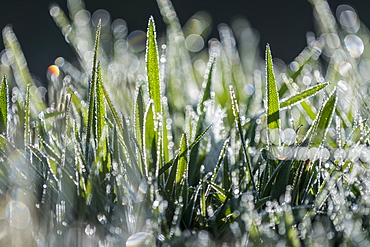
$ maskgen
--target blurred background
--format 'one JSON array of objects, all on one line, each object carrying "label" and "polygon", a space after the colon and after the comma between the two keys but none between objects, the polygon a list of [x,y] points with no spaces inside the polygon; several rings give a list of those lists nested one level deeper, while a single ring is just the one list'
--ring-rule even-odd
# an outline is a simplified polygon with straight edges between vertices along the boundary
[{"label": "blurred background", "polygon": [[[268,42],[271,46],[274,58],[278,58],[289,64],[306,45],[306,33],[315,31],[313,10],[309,1],[305,0],[262,0],[258,1],[236,0],[229,1],[221,0],[174,0],[173,4],[181,24],[185,25],[186,21],[199,11],[204,11],[208,13],[210,18],[210,25],[208,37],[205,43],[212,38],[219,38],[217,28],[220,23],[231,24],[235,18],[240,17],[246,18],[259,35],[261,53]],[[71,61],[77,58],[50,15],[49,10],[53,3],[57,4],[68,14],[67,0],[41,0],[37,1],[19,0],[11,1],[1,0],[0,9],[0,28],[11,25],[20,42],[31,72],[38,81],[45,84],[48,65],[52,65],[57,57],[62,56]],[[86,0],[85,4],[92,17],[109,13],[111,21],[120,18],[126,22],[129,36],[132,32],[134,37],[143,32],[134,32],[137,30],[146,31],[147,22],[150,15],[154,16],[159,36],[165,32],[165,26],[155,0],[118,1],[114,0]],[[370,1],[358,0],[328,0],[331,8],[335,14],[338,6],[345,4],[352,6],[366,26],[370,26]],[[2,41],[0,47],[0,53],[5,49]]]}]

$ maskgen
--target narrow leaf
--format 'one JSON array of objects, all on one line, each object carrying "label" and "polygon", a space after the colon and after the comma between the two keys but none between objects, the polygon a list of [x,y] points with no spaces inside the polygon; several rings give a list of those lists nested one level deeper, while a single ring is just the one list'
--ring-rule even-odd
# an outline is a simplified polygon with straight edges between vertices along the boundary
[{"label": "narrow leaf", "polygon": [[294,105],[316,94],[330,84],[327,82],[309,88],[302,92],[294,95],[288,98],[283,99],[280,103],[280,110]]},{"label": "narrow leaf", "polygon": [[269,132],[274,129],[280,129],[280,125],[279,104],[279,99],[277,90],[276,85],[275,78],[273,70],[273,64],[271,52],[270,47],[268,44],[266,47],[266,81],[267,79],[266,86],[266,90],[267,114],[267,118],[268,128]]},{"label": "narrow leaf", "polygon": [[305,135],[305,139],[310,139],[311,141],[310,147],[318,147],[325,139],[328,128],[329,127],[333,117],[335,110],[337,99],[336,89],[332,93],[323,105],[320,111],[314,121],[311,127],[308,131],[306,137]]},{"label": "narrow leaf", "polygon": [[254,181],[252,172],[251,163],[248,152],[247,151],[247,145],[244,139],[244,137],[241,123],[240,119],[240,115],[238,103],[232,86],[230,85],[229,89],[230,93],[233,114],[235,123],[239,137],[242,143],[242,148],[244,156],[243,163],[245,163],[247,167],[248,171],[248,180],[252,182],[253,188],[256,192],[256,186]]},{"label": "narrow leaf", "polygon": [[102,87],[102,78],[101,71],[100,62],[99,60],[97,67],[97,79],[96,88],[96,106],[97,130],[97,139],[100,141],[105,124],[105,118],[106,112],[104,99],[104,95]]},{"label": "narrow leaf", "polygon": [[93,131],[94,133],[93,127],[95,120],[95,102],[97,74],[97,64],[98,50],[100,38],[101,26],[101,21],[99,21],[97,28],[95,42],[94,55],[93,59],[92,74],[92,78],[90,83],[89,92],[89,104],[88,119],[86,133],[86,145],[85,154],[86,162],[89,163],[89,155],[90,139],[92,135]]},{"label": "narrow leaf", "polygon": [[[176,184],[179,184],[184,177],[187,177],[188,159],[187,155],[182,155],[184,156],[179,157],[178,168],[177,167],[176,180]],[[181,140],[180,149],[180,153],[186,153],[187,148],[188,150],[187,143],[187,137],[185,133],[182,136]]]},{"label": "narrow leaf", "polygon": [[158,54],[156,38],[155,25],[153,17],[150,17],[148,25],[147,36],[146,59],[146,64],[148,81],[150,98],[154,100],[154,112],[156,116],[158,113],[162,113],[161,97],[161,93],[160,74],[159,69]]},{"label": "narrow leaf", "polygon": [[8,116],[9,101],[8,90],[8,85],[6,76],[4,75],[3,79],[1,83],[0,90],[0,133],[7,135],[8,131],[7,132],[8,122],[7,123]]}]

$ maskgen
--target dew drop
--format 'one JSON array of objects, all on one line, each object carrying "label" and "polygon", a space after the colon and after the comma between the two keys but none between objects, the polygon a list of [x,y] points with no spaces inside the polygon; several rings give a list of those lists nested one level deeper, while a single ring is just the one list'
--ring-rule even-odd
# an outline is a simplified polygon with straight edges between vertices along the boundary
[{"label": "dew drop", "polygon": [[93,236],[94,235],[96,231],[96,227],[94,226],[90,226],[92,225],[88,224],[85,229],[85,231],[86,235],[91,236]]},{"label": "dew drop", "polygon": [[357,58],[361,56],[364,51],[364,44],[362,40],[358,36],[354,35],[347,35],[344,40],[345,45],[347,49],[352,57]]},{"label": "dew drop", "polygon": [[190,34],[185,40],[185,45],[188,50],[192,52],[198,52],[203,49],[204,45],[204,41],[202,37],[200,35],[196,34]]},{"label": "dew drop", "polygon": [[298,62],[294,61],[290,63],[290,69],[295,72],[297,72],[299,70],[300,66]]},{"label": "dew drop", "polygon": [[348,90],[348,87],[346,82],[342,80],[339,80],[337,86],[338,84],[338,86],[341,90],[346,91]]},{"label": "dew drop", "polygon": [[107,223],[107,219],[105,215],[101,213],[98,213],[97,216],[98,221],[102,224],[106,224]]},{"label": "dew drop", "polygon": [[127,239],[126,243],[126,247],[141,247],[148,246],[152,238],[152,235],[146,232],[139,232],[132,235]]}]

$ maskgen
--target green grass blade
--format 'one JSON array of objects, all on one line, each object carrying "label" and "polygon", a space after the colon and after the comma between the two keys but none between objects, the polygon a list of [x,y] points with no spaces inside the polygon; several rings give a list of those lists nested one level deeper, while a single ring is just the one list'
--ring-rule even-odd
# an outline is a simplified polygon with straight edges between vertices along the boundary
[{"label": "green grass blade", "polygon": [[198,105],[198,114],[199,114],[203,113],[204,109],[204,104],[207,100],[211,99],[211,88],[212,76],[214,68],[215,63],[215,59],[213,55],[211,55],[208,62],[206,72],[208,71],[208,73],[205,77],[205,79],[202,86],[202,91],[200,95],[200,101]]},{"label": "green grass blade", "polygon": [[242,143],[242,149],[244,156],[243,163],[245,163],[248,170],[247,172],[248,178],[248,180],[252,183],[253,187],[254,190],[257,191],[252,172],[251,163],[248,152],[247,151],[247,145],[244,139],[244,137],[241,123],[240,116],[239,108],[235,93],[232,86],[230,84],[229,88],[233,114],[234,116],[234,120],[239,137]]},{"label": "green grass blade", "polygon": [[159,67],[158,56],[158,52],[156,38],[155,25],[153,17],[150,17],[148,25],[147,36],[146,59],[146,65],[148,81],[150,98],[154,100],[154,112],[156,117],[157,113],[162,113],[161,94],[161,87]]},{"label": "green grass blade", "polygon": [[310,144],[311,147],[317,147],[324,141],[335,111],[337,101],[337,97],[336,90],[334,90],[327,100],[326,100],[317,116],[314,121],[306,136],[305,135],[305,139],[311,139]]},{"label": "green grass blade", "polygon": [[141,149],[142,147],[143,149],[143,142],[144,122],[144,113],[145,113],[143,97],[142,93],[142,89],[140,86],[137,91],[137,95],[135,103],[135,113],[134,111],[135,117],[135,135]]},{"label": "green grass blade", "polygon": [[317,93],[325,88],[330,84],[327,82],[309,88],[300,93],[294,95],[288,98],[283,99],[280,103],[280,110],[287,108],[299,103],[304,100],[317,94]]},{"label": "green grass blade", "polygon": [[[18,40],[11,27],[8,26],[3,29],[3,34],[4,42],[6,49],[10,51],[14,60],[12,67],[17,79],[16,78],[16,83],[24,94],[28,85],[35,86],[35,84],[33,80],[30,72],[27,66],[27,63],[24,55],[18,42]],[[35,115],[45,109],[45,105],[44,102],[40,101],[39,94],[34,94],[36,95],[31,95],[32,107],[37,112],[33,112]]]},{"label": "green grass blade", "polygon": [[[206,133],[210,128],[213,125],[211,125],[207,127],[201,134],[197,136],[193,142],[188,146],[188,150],[192,150],[193,147],[203,138]],[[161,175],[165,172],[174,164],[175,160],[178,157],[174,157],[176,158],[172,159],[168,162],[162,167],[161,167],[159,171],[159,175]],[[187,152],[183,152],[178,155],[180,157],[181,157],[187,154],[185,153]]]},{"label": "green grass blade", "polygon": [[[179,157],[179,158],[176,176],[176,184],[180,184],[180,183],[184,177],[187,177],[188,162],[188,158],[187,155],[183,155]],[[187,141],[187,135],[184,133],[182,136],[180,146],[180,154],[182,153],[186,153],[186,150],[188,150]]]},{"label": "green grass blade", "polygon": [[155,172],[155,167],[157,155],[156,152],[156,140],[155,135],[156,137],[155,129],[154,116],[153,109],[154,107],[152,103],[149,103],[145,115],[145,121],[144,125],[145,125],[143,137],[145,138],[143,142],[145,146],[144,150],[144,160],[146,165],[146,169],[147,175],[146,173],[147,176],[149,172]]},{"label": "green grass blade", "polygon": [[89,95],[88,106],[89,104],[88,119],[86,133],[86,139],[85,158],[87,163],[92,163],[90,162],[89,161],[89,154],[90,140],[94,131],[93,127],[95,120],[95,100],[96,92],[97,70],[97,66],[98,50],[100,39],[101,25],[101,21],[99,21],[97,28],[95,42],[94,55],[93,59],[92,74],[92,78],[90,84],[89,91]]},{"label": "green grass blade", "polygon": [[96,108],[97,114],[96,112],[97,124],[97,139],[100,140],[102,135],[103,130],[105,125],[106,109],[105,108],[104,95],[102,87],[102,78],[101,71],[100,62],[98,62],[97,69],[96,97]]},{"label": "green grass blade", "polygon": [[0,90],[0,133],[5,135],[6,137],[8,134],[8,114],[9,104],[8,83],[5,74],[1,83]]},{"label": "green grass blade", "polygon": [[26,91],[25,108],[25,112],[24,129],[24,146],[27,147],[30,142],[30,87],[28,84]]},{"label": "green grass blade", "polygon": [[115,122],[116,126],[118,126],[118,128],[121,134],[123,135],[124,129],[123,131],[123,127],[120,121],[120,119],[116,110],[108,93],[108,92],[103,84],[100,84],[100,87],[103,93],[108,106],[113,116],[113,118]]},{"label": "green grass blade", "polygon": [[[280,130],[280,124],[279,103],[279,99],[276,84],[275,78],[273,70],[273,64],[271,52],[270,47],[268,44],[266,47],[266,81],[267,79],[266,86],[266,92],[267,112],[268,134],[268,138],[270,137],[271,131],[272,130],[276,129]],[[273,132],[274,135],[280,133]]]}]

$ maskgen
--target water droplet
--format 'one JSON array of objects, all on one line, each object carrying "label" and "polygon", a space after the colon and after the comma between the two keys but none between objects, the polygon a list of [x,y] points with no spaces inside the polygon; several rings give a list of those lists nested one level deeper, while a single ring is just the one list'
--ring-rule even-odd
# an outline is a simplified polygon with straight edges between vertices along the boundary
[{"label": "water droplet", "polygon": [[285,129],[282,133],[282,137],[281,135],[282,141],[283,143],[287,145],[291,145],[295,143],[296,138],[296,134],[295,130],[291,128],[289,128]]},{"label": "water droplet", "polygon": [[357,58],[361,56],[364,51],[364,44],[362,40],[358,36],[354,35],[347,35],[344,40],[345,45],[347,49],[352,57]]},{"label": "water droplet", "polygon": [[50,74],[56,77],[58,77],[60,73],[60,71],[58,67],[59,66],[53,65],[52,65],[48,67],[48,70]]},{"label": "water droplet", "polygon": [[252,96],[255,90],[255,87],[254,89],[253,85],[248,84],[244,86],[244,92],[248,95],[250,96],[251,94]]},{"label": "water droplet", "polygon": [[109,24],[110,20],[110,16],[109,12],[103,9],[99,9],[95,11],[92,16],[92,21],[95,26],[97,26],[100,18],[101,20],[101,26],[105,26],[105,25]]},{"label": "water droplet", "polygon": [[196,34],[190,34],[185,40],[185,45],[188,50],[192,52],[198,52],[203,49],[204,45],[204,41],[202,37],[200,35]]},{"label": "water droplet", "polygon": [[54,17],[56,17],[58,14],[59,16],[60,10],[59,6],[55,5],[53,5],[50,9],[50,15]]},{"label": "water droplet", "polygon": [[90,226],[92,225],[88,224],[85,229],[85,233],[89,236],[93,236],[94,235],[96,231],[96,227],[94,226]]},{"label": "water droplet", "polygon": [[148,246],[150,243],[152,239],[152,235],[146,232],[139,232],[132,235],[127,239],[126,243],[126,247],[141,247]]},{"label": "water droplet", "polygon": [[290,63],[290,69],[295,72],[297,72],[299,70],[300,66],[298,62],[294,61]]},{"label": "water droplet", "polygon": [[136,30],[129,34],[127,40],[131,47],[134,52],[140,52],[144,50],[145,49],[146,41],[146,33],[140,30]]},{"label": "water droplet", "polygon": [[97,216],[98,221],[102,224],[106,224],[107,223],[107,219],[105,215],[101,213],[98,213]]},{"label": "water droplet", "polygon": [[15,201],[13,200],[8,203],[6,207],[7,215],[9,215],[9,218],[8,218],[10,225],[11,226],[17,229],[23,229],[27,228],[31,220],[31,217],[30,212],[27,206],[23,203],[19,201]]},{"label": "water droplet", "polygon": [[79,10],[75,15],[74,19],[77,26],[85,26],[89,23],[91,15],[89,14],[91,13],[86,10]]},{"label": "water droplet", "polygon": [[346,31],[354,33],[357,32],[360,27],[360,22],[356,13],[354,9],[348,5],[340,5],[337,10],[337,13],[340,13],[338,18],[340,23],[342,26]]},{"label": "water droplet", "polygon": [[349,76],[349,72],[352,68],[351,64],[347,62],[344,61],[340,63],[339,66],[339,72],[342,76],[346,77]]},{"label": "water droplet", "polygon": [[326,35],[326,39],[325,39],[327,44],[330,48],[334,49],[338,48],[340,44],[340,40],[337,34],[333,33],[330,33]]},{"label": "water droplet", "polygon": [[303,84],[307,86],[311,84],[311,80],[312,81],[310,76],[305,75],[304,77],[303,75],[302,82]]},{"label": "water droplet", "polygon": [[337,85],[341,90],[346,91],[348,90],[348,87],[346,82],[342,80],[339,80]]}]

